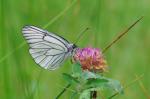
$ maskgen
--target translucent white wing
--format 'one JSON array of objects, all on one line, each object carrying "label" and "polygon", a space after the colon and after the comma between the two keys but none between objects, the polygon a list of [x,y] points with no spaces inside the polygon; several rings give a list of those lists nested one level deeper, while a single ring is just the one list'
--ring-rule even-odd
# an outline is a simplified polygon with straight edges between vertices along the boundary
[{"label": "translucent white wing", "polygon": [[31,55],[34,59],[36,63],[40,65],[42,67],[46,69],[54,70],[55,69],[60,66],[60,65],[69,55],[68,51],[69,43],[68,41],[61,37],[42,29],[32,26],[25,26],[22,31],[25,38],[29,44],[30,48],[29,51]]}]

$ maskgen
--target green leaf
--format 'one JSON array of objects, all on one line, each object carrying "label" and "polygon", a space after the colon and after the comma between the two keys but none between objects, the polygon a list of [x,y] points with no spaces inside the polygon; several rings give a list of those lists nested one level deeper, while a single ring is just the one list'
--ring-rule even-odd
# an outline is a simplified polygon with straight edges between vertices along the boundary
[{"label": "green leaf", "polygon": [[74,65],[73,63],[72,70],[73,74],[71,75],[74,77],[80,78],[82,73],[82,71],[80,63],[75,63]]},{"label": "green leaf", "polygon": [[108,80],[107,79],[103,79],[95,78],[97,79],[91,78],[93,79],[89,79],[86,84],[88,86],[94,87],[99,86],[100,86],[104,83],[108,82]]},{"label": "green leaf", "polygon": [[79,98],[80,99],[90,99],[90,91],[88,90],[86,90],[82,92]]},{"label": "green leaf", "polygon": [[102,79],[96,78],[97,79],[91,78],[93,79],[89,79],[83,86],[82,92],[84,90],[88,90],[93,91],[91,90],[96,90],[96,91],[104,89],[104,85],[109,81],[106,79],[100,78]]},{"label": "green leaf", "polygon": [[76,99],[76,97],[78,93],[77,91],[76,91],[72,93],[70,99]]},{"label": "green leaf", "polygon": [[94,79],[98,78],[102,78],[102,76],[98,74],[88,71],[83,71],[82,75],[82,79],[87,80],[91,78],[96,78]]},{"label": "green leaf", "polygon": [[78,80],[69,74],[65,73],[63,73],[63,77],[67,82],[72,83],[80,83]]},{"label": "green leaf", "polygon": [[109,79],[109,81],[106,86],[108,87],[108,88],[120,93],[123,93],[123,88],[121,84],[118,80]]},{"label": "green leaf", "polygon": [[[91,91],[94,90],[98,91],[103,90],[107,90],[105,89],[109,90],[108,89],[116,92],[123,93],[123,88],[119,81],[111,79],[101,76],[102,77],[97,78],[93,79],[95,78],[91,78],[87,80],[87,81],[83,86],[82,91],[89,90]],[[92,75],[92,77],[96,77],[94,76]]]}]

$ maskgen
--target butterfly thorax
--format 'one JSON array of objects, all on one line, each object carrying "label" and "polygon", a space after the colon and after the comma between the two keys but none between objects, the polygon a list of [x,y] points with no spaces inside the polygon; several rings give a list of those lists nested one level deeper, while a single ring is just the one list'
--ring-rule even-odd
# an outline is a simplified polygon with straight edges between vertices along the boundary
[{"label": "butterfly thorax", "polygon": [[78,47],[74,44],[69,44],[68,51],[69,52],[71,52],[76,48]]}]

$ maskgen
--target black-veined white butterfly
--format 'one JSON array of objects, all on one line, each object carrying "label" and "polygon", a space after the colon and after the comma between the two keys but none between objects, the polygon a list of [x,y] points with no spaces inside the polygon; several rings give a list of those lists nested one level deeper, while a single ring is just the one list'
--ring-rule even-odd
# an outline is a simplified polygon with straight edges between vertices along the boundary
[{"label": "black-veined white butterfly", "polygon": [[38,28],[34,26],[25,26],[24,28],[23,26],[22,32],[29,45],[30,46],[29,51],[35,62],[45,69],[54,70],[59,67],[60,67],[64,60],[70,56],[72,56],[77,47],[75,44],[72,44],[67,41],[67,40],[62,37],[55,34],[49,32],[45,30]]}]

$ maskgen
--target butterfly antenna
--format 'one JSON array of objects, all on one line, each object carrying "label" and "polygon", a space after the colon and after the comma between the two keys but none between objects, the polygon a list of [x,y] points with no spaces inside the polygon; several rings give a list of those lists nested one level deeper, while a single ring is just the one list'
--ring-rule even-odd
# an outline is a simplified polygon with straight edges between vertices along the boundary
[{"label": "butterfly antenna", "polygon": [[106,51],[114,44],[119,40],[122,38],[120,37],[122,37],[130,30],[143,18],[143,16],[137,20],[130,26],[124,31],[122,32],[111,42],[102,50],[102,54],[103,53]]},{"label": "butterfly antenna", "polygon": [[85,33],[88,29],[89,31],[89,27],[86,28],[82,31],[81,31],[77,37],[77,40],[73,43],[76,44],[77,44],[77,43],[81,38],[82,36],[83,38],[84,31]]}]

